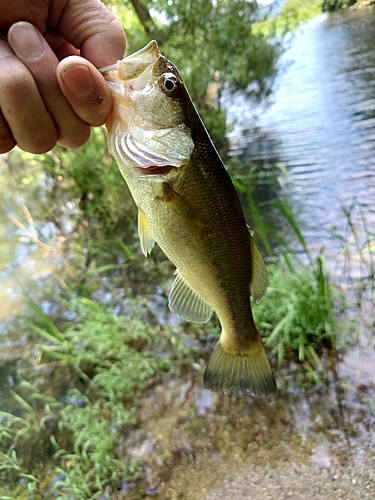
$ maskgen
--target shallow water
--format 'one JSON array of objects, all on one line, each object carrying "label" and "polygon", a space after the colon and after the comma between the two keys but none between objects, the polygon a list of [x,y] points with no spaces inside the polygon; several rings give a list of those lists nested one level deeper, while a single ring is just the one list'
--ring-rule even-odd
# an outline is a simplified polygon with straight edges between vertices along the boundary
[{"label": "shallow water", "polygon": [[[123,484],[115,498],[207,499],[302,499],[374,498],[375,494],[375,416],[375,357],[372,310],[354,309],[353,315],[363,315],[363,326],[350,341],[356,344],[339,359],[325,358],[328,375],[320,387],[305,388],[297,365],[282,368],[279,379],[283,396],[270,404],[244,397],[236,399],[214,394],[202,388],[201,373],[176,374],[150,389],[139,402],[138,415],[141,423],[135,433],[131,457],[144,459],[144,480],[140,486]],[[355,199],[357,203],[352,215],[357,237],[363,239],[365,233],[360,208],[368,228],[374,231],[375,213],[375,79],[374,8],[362,11],[317,18],[292,40],[290,49],[283,57],[284,70],[276,82],[277,89],[268,105],[258,109],[237,94],[229,110],[235,126],[230,136],[233,150],[246,159],[262,162],[266,170],[270,163],[279,162],[286,168],[278,189],[290,200],[310,246],[319,249],[323,246],[331,264],[342,272],[346,257],[337,238],[332,236],[332,225],[340,235],[349,235],[341,204],[348,209]],[[69,221],[80,213],[76,201],[69,201],[69,186],[63,206],[65,211],[59,225],[43,223],[43,213],[49,209],[51,190],[42,175],[39,183],[31,183],[33,165],[9,164],[5,155],[0,166],[0,281],[0,331],[2,335],[0,362],[28,356],[30,348],[13,323],[14,317],[21,312],[30,292],[37,297],[30,283],[64,287],[64,277],[73,272],[70,259],[79,259],[83,270],[87,249],[73,246],[78,237]],[[120,305],[134,289],[117,289],[105,276],[97,280],[97,301]],[[366,266],[355,266],[356,250],[354,242],[350,276],[366,277]],[[153,297],[156,314],[165,298],[157,287]],[[58,304],[41,302],[43,310],[52,314],[57,311]],[[264,188],[262,202],[266,203],[272,195]],[[167,320],[161,315],[159,324]]]},{"label": "shallow water", "polygon": [[145,476],[140,486],[126,485],[114,499],[129,498],[133,499],[153,497],[169,500],[260,499],[290,499],[315,498],[323,500],[373,498],[375,494],[375,432],[374,401],[375,393],[373,368],[364,364],[365,358],[374,360],[374,347],[367,351],[359,349],[348,354],[348,359],[331,366],[322,385],[309,389],[296,387],[297,366],[289,367],[282,376],[289,389],[279,398],[270,404],[244,396],[237,398],[214,394],[202,388],[198,373],[191,381],[191,374],[154,387],[138,409],[141,422],[135,436],[135,446],[130,451],[132,457],[143,456]]},{"label": "shallow water", "polygon": [[375,229],[375,7],[321,16],[311,22],[295,35],[281,61],[281,72],[276,81],[276,90],[267,103],[257,107],[240,94],[233,96],[227,105],[230,120],[234,122],[234,128],[230,135],[232,151],[245,159],[263,163],[265,169],[272,163],[280,163],[288,173],[283,178],[281,193],[290,201],[309,244],[318,248],[325,247],[327,254],[336,257],[341,248],[339,240],[332,236],[332,227],[340,235],[347,235],[348,228],[342,207],[348,210],[353,203],[358,203],[351,216],[357,229],[364,234],[360,211],[362,210],[369,229]]}]

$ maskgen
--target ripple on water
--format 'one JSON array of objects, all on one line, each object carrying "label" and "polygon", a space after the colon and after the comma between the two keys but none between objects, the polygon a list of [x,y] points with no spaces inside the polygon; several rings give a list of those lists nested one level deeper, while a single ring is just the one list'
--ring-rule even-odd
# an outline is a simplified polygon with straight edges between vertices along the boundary
[{"label": "ripple on water", "polygon": [[297,215],[297,219],[306,232],[308,243],[314,244],[322,240],[321,228],[324,228],[325,248],[338,248],[330,230],[334,225],[338,233],[345,234],[348,224],[341,207],[348,209],[355,199],[364,209],[364,213],[369,223],[374,223],[373,217],[368,213],[368,206],[375,206],[375,46],[373,42],[375,33],[375,7],[336,15],[324,15],[308,24],[304,30],[296,35],[281,62],[283,69],[276,81],[276,90],[269,100],[268,106],[255,106],[242,95],[228,98],[228,116],[235,126],[229,136],[235,152],[247,160],[265,162],[272,160],[286,166],[289,176],[283,188],[283,192],[292,204]]}]

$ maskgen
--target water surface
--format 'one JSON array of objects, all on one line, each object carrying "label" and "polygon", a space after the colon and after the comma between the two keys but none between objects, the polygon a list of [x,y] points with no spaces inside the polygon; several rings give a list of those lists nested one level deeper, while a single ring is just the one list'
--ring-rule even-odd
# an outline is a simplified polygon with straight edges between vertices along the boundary
[{"label": "water surface", "polygon": [[333,226],[342,235],[346,234],[347,224],[342,208],[349,209],[353,203],[359,203],[353,213],[354,222],[360,224],[360,208],[363,212],[369,229],[375,230],[375,7],[348,12],[323,15],[309,23],[290,41],[290,46],[281,59],[281,72],[276,81],[276,90],[267,103],[257,107],[240,94],[233,96],[229,104],[229,119],[234,122],[234,129],[230,136],[233,153],[242,155],[244,159],[261,162],[265,165],[278,162],[287,169],[288,175],[284,179],[283,193],[291,202],[308,242],[319,247],[323,246],[335,256],[340,248],[339,241],[331,236]]},{"label": "water surface", "polygon": [[[127,498],[197,499],[242,498],[301,499],[307,490],[309,499],[373,498],[375,494],[373,471],[375,452],[374,414],[375,388],[375,353],[368,324],[363,324],[363,335],[358,332],[359,343],[340,360],[326,358],[327,373],[319,387],[305,388],[298,365],[283,367],[279,372],[284,391],[282,397],[270,404],[248,398],[228,398],[202,389],[201,374],[191,370],[179,376],[175,373],[149,389],[139,400],[139,427],[134,432],[134,447],[128,451],[134,459],[144,459],[144,479],[139,486],[124,484],[116,499]],[[331,233],[334,226],[340,236],[352,238],[342,211],[354,205],[352,219],[360,240],[375,227],[375,8],[318,17],[293,38],[281,62],[283,69],[277,80],[275,92],[267,104],[257,108],[239,93],[229,103],[229,118],[236,123],[230,136],[233,154],[238,154],[244,159],[262,164],[264,171],[277,162],[287,171],[274,191],[262,186],[262,177],[255,181],[262,193],[263,208],[276,196],[285,195],[290,201],[310,246],[316,249],[323,247],[331,262],[341,261],[342,243]],[[55,287],[64,285],[63,277],[69,272],[71,260],[75,261],[74,272],[86,270],[87,251],[71,219],[79,220],[79,203],[69,195],[69,184],[65,186],[59,222],[46,224],[45,219],[60,188],[46,185],[46,177],[33,171],[33,165],[10,164],[6,155],[0,165],[0,332],[1,362],[27,355],[25,335],[11,324],[12,317],[20,313],[30,293],[29,283],[46,284]],[[145,280],[147,265],[141,274],[140,267],[131,267],[120,276],[104,273],[98,280],[97,300],[121,305],[136,289],[134,283]],[[163,289],[155,300],[155,311],[167,309]],[[54,304],[41,302],[44,311],[50,313]],[[153,275],[149,278],[156,290],[157,277]],[[353,315],[363,314],[363,309],[354,309]],[[142,284],[145,297],[149,289]],[[34,300],[40,298],[30,289]],[[247,175],[244,168],[238,175]]]}]

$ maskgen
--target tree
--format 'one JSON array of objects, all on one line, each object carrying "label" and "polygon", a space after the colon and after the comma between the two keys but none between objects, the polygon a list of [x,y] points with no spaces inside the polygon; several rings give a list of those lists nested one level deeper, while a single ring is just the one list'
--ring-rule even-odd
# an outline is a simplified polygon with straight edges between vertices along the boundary
[{"label": "tree", "polygon": [[243,90],[251,97],[258,99],[270,94],[276,71],[276,64],[282,49],[280,38],[273,33],[266,33],[259,28],[262,17],[256,0],[206,0],[202,2],[190,0],[125,0],[123,4],[118,0],[106,2],[109,6],[115,6],[128,17],[134,12],[144,31],[144,37],[128,38],[131,51],[138,49],[153,37],[162,47],[162,52],[179,68],[191,95],[219,149],[224,137],[226,129],[225,113],[222,107],[223,91]]}]

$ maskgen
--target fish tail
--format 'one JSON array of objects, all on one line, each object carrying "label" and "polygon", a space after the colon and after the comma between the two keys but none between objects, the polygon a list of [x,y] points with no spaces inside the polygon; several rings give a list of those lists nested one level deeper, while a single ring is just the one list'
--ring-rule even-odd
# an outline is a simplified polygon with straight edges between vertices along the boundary
[{"label": "fish tail", "polygon": [[266,398],[273,398],[276,394],[276,382],[262,342],[259,336],[259,342],[252,343],[251,347],[247,350],[229,350],[225,349],[219,340],[208,362],[203,379],[205,387],[213,391],[229,394],[239,391],[250,394],[254,396]]}]

